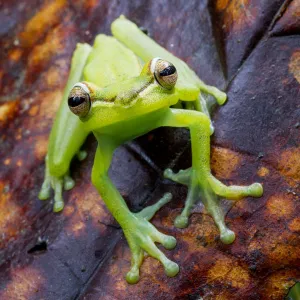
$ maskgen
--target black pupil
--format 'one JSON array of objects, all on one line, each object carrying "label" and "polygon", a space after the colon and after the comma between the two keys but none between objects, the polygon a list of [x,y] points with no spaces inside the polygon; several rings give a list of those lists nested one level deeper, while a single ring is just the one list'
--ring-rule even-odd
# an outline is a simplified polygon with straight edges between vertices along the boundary
[{"label": "black pupil", "polygon": [[75,97],[70,97],[68,100],[68,105],[71,107],[75,107],[81,105],[85,100],[85,98],[83,97],[77,96],[73,96]]},{"label": "black pupil", "polygon": [[168,76],[174,74],[176,72],[176,68],[172,65],[169,66],[165,68],[165,69],[160,72],[160,76]]}]

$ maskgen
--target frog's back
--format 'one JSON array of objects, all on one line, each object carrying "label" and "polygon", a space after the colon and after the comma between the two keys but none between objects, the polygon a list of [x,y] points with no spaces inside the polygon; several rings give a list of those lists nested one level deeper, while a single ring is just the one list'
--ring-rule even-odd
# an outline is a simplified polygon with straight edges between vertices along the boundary
[{"label": "frog's back", "polygon": [[137,57],[133,52],[118,41],[115,38],[107,36],[103,34],[99,34],[96,38],[91,54],[89,56],[84,72],[84,80],[91,82],[100,87],[104,87],[114,83],[123,81],[129,78],[138,76],[141,70],[141,66]]}]

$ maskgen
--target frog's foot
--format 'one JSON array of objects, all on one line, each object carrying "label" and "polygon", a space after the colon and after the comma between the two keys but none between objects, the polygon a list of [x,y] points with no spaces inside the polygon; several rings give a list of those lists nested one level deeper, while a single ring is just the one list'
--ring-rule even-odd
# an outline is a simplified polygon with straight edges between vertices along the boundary
[{"label": "frog's foot", "polygon": [[226,227],[224,219],[224,214],[220,206],[219,197],[223,197],[227,199],[238,200],[246,196],[259,197],[263,195],[263,189],[261,184],[255,183],[248,186],[226,186],[209,173],[209,175],[203,174],[197,174],[197,172],[191,168],[180,171],[175,175],[169,168],[164,173],[165,177],[182,184],[188,185],[188,194],[185,206],[182,212],[175,220],[175,227],[184,228],[188,226],[188,219],[191,213],[192,208],[200,194],[202,201],[208,212],[213,218],[220,232],[220,238],[223,243],[228,244],[232,243],[235,238],[235,233]]},{"label": "frog's foot", "polygon": [[131,250],[132,254],[131,268],[126,277],[127,282],[133,284],[139,282],[139,269],[142,263],[145,251],[151,256],[161,262],[165,270],[166,275],[170,277],[174,276],[178,273],[179,269],[178,265],[174,262],[168,259],[161,250],[159,250],[155,244],[155,242],[160,243],[167,249],[173,249],[176,245],[176,240],[174,237],[163,234],[156,229],[152,224],[145,219],[138,216],[134,216],[135,220],[130,222],[130,226],[128,223],[126,228],[124,228],[124,232]]},{"label": "frog's foot", "polygon": [[52,188],[54,191],[54,201],[53,212],[57,212],[61,211],[64,207],[64,201],[62,195],[63,189],[68,190],[72,189],[74,187],[75,183],[73,179],[67,174],[61,177],[51,176],[48,171],[47,169],[46,172],[45,178],[38,196],[40,200],[46,200],[50,198]]},{"label": "frog's foot", "polygon": [[153,216],[162,206],[170,201],[172,197],[170,193],[167,193],[155,204],[144,209],[138,213],[134,214],[134,218],[125,224],[127,225],[123,229],[132,253],[131,268],[126,277],[127,282],[133,284],[139,282],[139,269],[142,263],[144,256],[144,251],[161,262],[164,266],[165,272],[169,277],[173,277],[178,273],[179,269],[178,265],[174,262],[170,260],[159,250],[155,244],[155,242],[161,243],[166,249],[171,250],[176,246],[176,240],[174,237],[166,235],[158,231],[149,221]]}]

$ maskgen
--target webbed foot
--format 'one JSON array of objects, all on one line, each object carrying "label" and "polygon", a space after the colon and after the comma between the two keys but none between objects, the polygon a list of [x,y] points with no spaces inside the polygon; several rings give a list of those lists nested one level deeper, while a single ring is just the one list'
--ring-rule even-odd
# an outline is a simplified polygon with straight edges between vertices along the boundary
[{"label": "webbed foot", "polygon": [[219,196],[220,197],[233,200],[238,200],[244,197],[250,196],[255,197],[261,197],[263,193],[263,186],[259,183],[254,183],[248,186],[226,186],[209,173],[209,174],[202,172],[198,172],[192,168],[188,169],[179,171],[177,174],[173,173],[170,169],[165,170],[164,175],[165,177],[174,181],[188,186],[188,194],[185,206],[182,212],[175,220],[175,226],[179,228],[184,228],[188,226],[188,219],[191,213],[192,208],[196,201],[200,197],[207,211],[213,218],[220,232],[220,238],[223,243],[228,244],[232,243],[235,239],[235,233],[225,226],[224,214],[220,206]]},{"label": "webbed foot", "polygon": [[165,194],[163,198],[154,205],[147,207],[138,213],[131,215],[130,220],[123,227],[124,233],[127,239],[132,255],[131,264],[131,268],[126,277],[127,282],[131,284],[137,283],[139,280],[139,269],[142,263],[144,256],[144,250],[151,256],[161,262],[165,270],[166,275],[170,277],[174,276],[179,272],[179,268],[177,264],[166,257],[163,252],[158,249],[155,243],[161,243],[167,250],[173,249],[176,245],[176,240],[173,236],[166,235],[158,231],[148,220],[150,220],[158,209],[171,200],[171,194]]}]

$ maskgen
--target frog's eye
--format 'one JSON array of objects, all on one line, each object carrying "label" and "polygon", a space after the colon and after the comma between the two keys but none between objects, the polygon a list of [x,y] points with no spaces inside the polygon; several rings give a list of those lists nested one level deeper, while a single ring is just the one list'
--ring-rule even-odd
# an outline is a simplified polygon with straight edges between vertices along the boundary
[{"label": "frog's eye", "polygon": [[178,77],[176,68],[173,64],[167,61],[157,58],[156,58],[152,60],[151,65],[151,71],[152,71],[157,82],[164,88],[170,90],[175,86]]},{"label": "frog's eye", "polygon": [[91,106],[91,102],[88,89],[84,84],[80,83],[79,83],[74,86],[70,92],[68,99],[68,105],[71,111],[76,115],[80,117],[82,117],[86,116],[89,112]]}]

